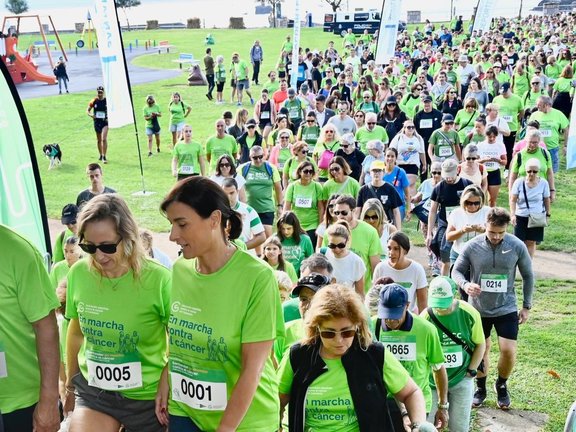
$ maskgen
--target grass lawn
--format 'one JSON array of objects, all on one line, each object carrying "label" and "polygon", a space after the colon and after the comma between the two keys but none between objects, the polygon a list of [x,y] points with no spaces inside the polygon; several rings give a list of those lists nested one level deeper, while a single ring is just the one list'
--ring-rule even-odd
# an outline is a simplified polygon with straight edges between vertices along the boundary
[{"label": "grass lawn", "polygon": [[[214,121],[226,110],[236,111],[235,104],[216,105],[205,98],[206,86],[190,87],[186,85],[186,72],[178,78],[134,86],[133,91],[147,189],[157,193],[147,197],[131,197],[132,193],[142,189],[134,129],[133,125],[109,131],[109,163],[105,168],[105,184],[116,189],[127,199],[140,224],[156,231],[168,231],[168,224],[158,212],[159,202],[174,182],[170,174],[170,157],[167,146],[170,141],[167,116],[162,119],[162,153],[151,158],[146,157],[147,150],[142,109],[147,94],[153,93],[161,107],[166,110],[172,91],[179,91],[192,108],[189,121],[193,128],[195,139],[202,142],[214,132]],[[84,173],[85,166],[98,158],[91,119],[84,114],[87,104],[95,93],[89,92],[27,100],[24,104],[35,142],[49,215],[57,219],[64,204],[74,201],[78,192],[88,186]],[[207,33],[212,33],[217,43],[212,46],[213,56],[223,55],[228,67],[232,52],[238,51],[245,59],[254,40],[259,38],[264,50],[264,60],[261,70],[261,82],[265,82],[266,72],[274,68],[281,45],[292,29],[257,29],[251,30],[202,29],[198,30],[169,30],[129,32],[123,35],[125,44],[139,40],[140,45],[145,40],[167,40],[178,50],[169,54],[150,53],[136,58],[134,64],[145,67],[175,69],[179,66],[171,60],[178,58],[178,53],[193,53],[196,58],[201,59],[205,49],[204,40]],[[576,203],[576,181],[573,174],[564,171],[558,174],[557,186],[558,200],[553,207],[552,225],[546,229],[546,238],[540,248],[574,252],[576,248],[571,232],[572,222],[571,211]],[[338,49],[343,38],[316,28],[312,29],[304,28],[301,37],[301,46],[324,50],[329,40],[334,40]],[[42,144],[60,141],[64,154],[64,165],[59,170],[47,171],[47,162],[41,153]],[[405,227],[415,244],[423,244],[423,238],[416,230],[416,222],[409,222]],[[79,36],[66,34],[63,38],[65,45],[76,40]],[[502,190],[500,204],[507,206],[506,190]],[[258,98],[260,87],[252,86],[253,95]],[[230,99],[230,87],[225,88],[225,98]],[[251,106],[244,104],[251,112]]]},{"label": "grass lawn", "polygon": [[[573,372],[574,362],[574,353],[573,342],[576,335],[576,329],[574,315],[576,311],[576,287],[572,282],[555,280],[539,281],[534,297],[534,305],[527,323],[520,327],[517,364],[509,383],[509,388],[514,409],[537,411],[549,415],[549,422],[542,431],[549,432],[562,431],[567,412],[575,397],[576,377]],[[487,406],[496,408],[493,386],[496,376],[496,362],[497,342],[494,335],[492,339],[491,362],[487,387],[488,391]],[[554,377],[551,371],[555,372],[560,378]],[[479,432],[477,427],[472,431]]]}]

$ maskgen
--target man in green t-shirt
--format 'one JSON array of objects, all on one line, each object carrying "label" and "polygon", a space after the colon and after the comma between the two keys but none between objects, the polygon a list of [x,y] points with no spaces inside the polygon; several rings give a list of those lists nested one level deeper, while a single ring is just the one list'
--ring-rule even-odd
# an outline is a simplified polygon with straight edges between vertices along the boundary
[{"label": "man in green t-shirt", "polygon": [[[440,429],[448,426],[448,379],[446,369],[444,365],[444,356],[438,334],[434,326],[418,316],[413,314],[408,311],[410,303],[407,290],[399,284],[392,283],[383,286],[379,294],[378,313],[375,322],[375,335],[404,367],[423,392],[426,403],[426,411],[430,412],[432,405],[432,393],[429,382],[431,374],[436,385],[437,399],[440,401],[434,423]],[[391,413],[395,424],[401,428],[403,419],[400,410],[393,409]],[[395,403],[390,405],[394,409]]]},{"label": "man in green t-shirt", "polygon": [[500,116],[507,121],[510,131],[510,135],[502,137],[506,148],[507,156],[507,161],[505,175],[507,177],[509,165],[513,154],[513,149],[516,139],[516,134],[518,130],[524,114],[524,105],[521,98],[517,95],[512,93],[510,83],[505,82],[500,88],[500,95],[494,98],[493,103],[498,105],[500,108]]},{"label": "man in green t-shirt", "polygon": [[238,146],[236,141],[233,136],[226,134],[226,124],[224,119],[219,119],[215,121],[216,134],[207,139],[205,148],[206,158],[210,165],[210,172],[214,172],[216,168],[216,164],[219,157],[225,154],[229,155],[234,159],[238,159]]},{"label": "man in green t-shirt", "polygon": [[539,130],[550,154],[552,159],[552,165],[554,173],[558,172],[559,168],[560,135],[563,134],[564,146],[566,146],[568,139],[569,121],[562,112],[552,107],[552,99],[548,96],[540,96],[537,101],[538,111],[533,113],[530,117],[530,120],[537,120],[540,124]]},{"label": "man in green t-shirt", "polygon": [[58,381],[60,361],[58,339],[58,330],[54,311],[60,304],[51,285],[44,261],[37,249],[25,239],[8,227],[0,224],[0,259],[2,263],[0,267],[0,345],[0,430],[13,431],[55,431],[59,429],[60,418],[58,410]]},{"label": "man in green t-shirt", "polygon": [[249,90],[249,71],[248,62],[240,58],[239,54],[235,52],[232,57],[232,62],[234,67],[234,71],[236,79],[236,86],[238,101],[237,105],[242,106],[243,90],[245,90],[250,100],[251,104],[254,105],[254,100]]},{"label": "man in green t-shirt", "polygon": [[385,146],[389,143],[389,138],[385,128],[377,124],[377,114],[373,113],[366,113],[365,120],[365,125],[358,129],[355,135],[355,138],[358,142],[360,146],[360,150],[365,154],[369,154],[366,147],[367,142],[373,140],[380,140]]},{"label": "man in green t-shirt", "polygon": [[288,88],[288,97],[283,103],[283,107],[288,110],[288,116],[290,120],[293,125],[294,130],[297,130],[299,127],[305,114],[304,106],[301,100],[296,96],[296,91],[292,88]]}]

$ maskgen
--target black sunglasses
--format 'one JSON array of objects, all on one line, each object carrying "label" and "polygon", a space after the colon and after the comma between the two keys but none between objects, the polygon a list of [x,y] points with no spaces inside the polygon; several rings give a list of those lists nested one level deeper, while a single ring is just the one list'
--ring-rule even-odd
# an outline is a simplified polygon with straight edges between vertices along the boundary
[{"label": "black sunglasses", "polygon": [[338,216],[341,215],[345,217],[349,215],[348,214],[351,212],[345,210],[341,211],[336,211],[338,210],[334,211],[334,215]]},{"label": "black sunglasses", "polygon": [[89,254],[95,254],[98,249],[102,252],[106,254],[112,254],[116,253],[118,246],[122,240],[122,238],[115,244],[102,244],[98,245],[83,243],[79,243],[79,247],[85,252]]},{"label": "black sunglasses", "polygon": [[431,171],[431,174],[434,175],[441,175],[441,171]]},{"label": "black sunglasses", "polygon": [[333,244],[335,243],[329,243],[328,246],[331,249],[337,249],[335,248],[344,249],[346,247],[346,243],[342,242],[344,243]]},{"label": "black sunglasses", "polygon": [[218,166],[223,167],[229,167],[232,166],[228,163],[222,163]]},{"label": "black sunglasses", "polygon": [[465,202],[464,200],[464,205],[467,206],[480,206],[481,204],[481,202],[479,201],[470,201],[466,200]]},{"label": "black sunglasses", "polygon": [[341,334],[341,337],[346,339],[354,337],[357,331],[357,329],[353,329],[340,331],[336,331],[320,330],[320,328],[318,328],[319,333],[321,337],[327,339],[331,339],[335,338],[337,334]]},{"label": "black sunglasses", "polygon": [[306,174],[310,174],[310,175],[314,174],[314,170],[310,169],[305,169],[301,171],[303,172],[301,173]]},{"label": "black sunglasses", "polygon": [[335,167],[333,167],[328,170],[331,172],[339,172],[341,169],[341,167],[337,166]]},{"label": "black sunglasses", "polygon": [[256,160],[262,160],[264,156],[262,155],[258,155],[260,156],[252,156],[251,159]]},{"label": "black sunglasses", "polygon": [[364,220],[373,220],[375,221],[379,219],[378,215],[374,215],[370,216],[371,215],[365,215],[364,218]]}]

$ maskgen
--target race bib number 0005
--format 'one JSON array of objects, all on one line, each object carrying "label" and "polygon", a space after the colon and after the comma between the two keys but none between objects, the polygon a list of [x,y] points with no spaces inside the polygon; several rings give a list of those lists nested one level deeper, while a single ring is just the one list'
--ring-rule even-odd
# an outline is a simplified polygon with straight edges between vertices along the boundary
[{"label": "race bib number 0005", "polygon": [[137,361],[114,363],[110,362],[111,359],[105,355],[101,355],[99,360],[92,360],[87,358],[88,380],[89,385],[105,390],[124,390],[142,387],[142,367],[141,362]]}]

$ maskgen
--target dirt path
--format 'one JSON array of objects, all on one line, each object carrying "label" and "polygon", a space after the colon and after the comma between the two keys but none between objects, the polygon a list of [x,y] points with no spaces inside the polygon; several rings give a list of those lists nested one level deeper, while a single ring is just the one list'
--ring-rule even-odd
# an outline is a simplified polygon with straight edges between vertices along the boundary
[{"label": "dirt path", "polygon": [[[576,280],[576,254],[547,251],[537,251],[534,263],[534,269],[536,278],[541,279],[551,279]],[[166,253],[173,259],[177,258],[178,247],[168,239],[169,233],[154,233],[154,246],[162,250]],[[428,261],[425,248],[414,246],[410,252],[410,257],[415,260],[426,265]],[[51,238],[54,239],[63,229],[59,220],[49,219]]]}]

